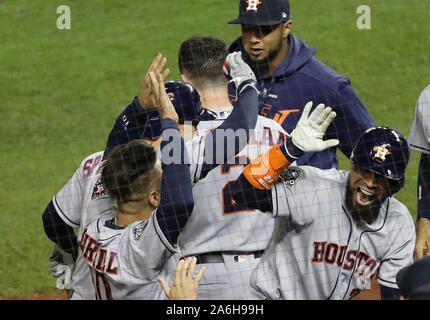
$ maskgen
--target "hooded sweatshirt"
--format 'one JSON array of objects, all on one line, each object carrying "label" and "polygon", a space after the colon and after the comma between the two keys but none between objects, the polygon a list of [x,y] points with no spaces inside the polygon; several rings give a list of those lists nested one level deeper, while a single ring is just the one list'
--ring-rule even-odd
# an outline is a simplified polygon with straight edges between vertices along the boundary
[{"label": "hooded sweatshirt", "polygon": [[[375,125],[370,115],[352,87],[349,79],[341,75],[314,57],[316,49],[308,46],[300,39],[291,34],[287,38],[289,50],[285,58],[272,75],[261,73],[256,73],[260,95],[259,114],[277,121],[288,133],[292,132],[301,116],[303,109],[307,102],[313,101],[313,108],[321,103],[331,107],[336,112],[337,116],[326,132],[324,139],[339,139],[339,149],[349,158],[355,143],[359,137],[366,129]],[[317,153],[307,153],[297,160],[297,165],[309,165],[323,169],[338,168],[338,160],[336,154],[336,147]],[[229,52],[243,51],[242,39],[238,38],[230,45]],[[233,106],[235,99],[234,87],[230,83],[229,92]]]}]

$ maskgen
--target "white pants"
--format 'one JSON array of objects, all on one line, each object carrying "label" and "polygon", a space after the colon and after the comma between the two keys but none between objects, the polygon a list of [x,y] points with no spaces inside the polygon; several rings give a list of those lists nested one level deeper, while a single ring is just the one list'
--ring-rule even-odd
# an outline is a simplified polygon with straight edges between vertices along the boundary
[{"label": "white pants", "polygon": [[259,299],[250,285],[250,280],[252,272],[261,259],[262,258],[256,258],[252,255],[242,256],[238,257],[237,255],[223,254],[224,263],[206,263],[196,265],[196,273],[200,267],[205,266],[206,270],[200,282],[198,294],[198,300],[250,300]]}]

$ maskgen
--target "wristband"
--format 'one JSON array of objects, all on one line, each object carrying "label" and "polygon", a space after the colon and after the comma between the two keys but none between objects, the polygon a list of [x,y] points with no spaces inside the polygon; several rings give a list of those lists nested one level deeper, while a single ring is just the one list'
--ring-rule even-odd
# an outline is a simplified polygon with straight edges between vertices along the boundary
[{"label": "wristband", "polygon": [[275,184],[279,177],[282,173],[291,163],[282,151],[280,146],[276,145],[268,151],[260,155],[252,161],[249,165],[245,167],[243,173],[246,178],[251,185],[257,189],[264,190],[270,190],[274,183]]}]

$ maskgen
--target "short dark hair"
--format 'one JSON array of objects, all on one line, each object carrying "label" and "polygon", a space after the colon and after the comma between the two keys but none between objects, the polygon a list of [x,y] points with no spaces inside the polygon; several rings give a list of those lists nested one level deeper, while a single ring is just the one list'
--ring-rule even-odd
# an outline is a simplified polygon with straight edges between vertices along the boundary
[{"label": "short dark hair", "polygon": [[141,140],[133,140],[125,144],[119,145],[110,151],[103,163],[101,176],[104,190],[119,204],[135,200],[131,196],[145,192],[155,178],[153,174],[153,169],[157,159],[155,149],[150,145]]},{"label": "short dark hair", "polygon": [[226,44],[221,40],[211,36],[194,36],[184,41],[181,45],[179,51],[178,63],[180,72],[188,75],[192,81],[198,85],[207,82],[215,83],[227,80],[222,73],[222,70],[225,59],[228,54],[228,50]]}]

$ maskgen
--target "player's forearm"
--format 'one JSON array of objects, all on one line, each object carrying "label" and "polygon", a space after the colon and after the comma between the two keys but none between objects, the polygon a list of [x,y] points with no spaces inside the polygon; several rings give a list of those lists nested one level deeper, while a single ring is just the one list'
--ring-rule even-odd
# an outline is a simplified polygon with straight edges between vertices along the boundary
[{"label": "player's forearm", "polygon": [[418,174],[418,209],[417,220],[424,218],[430,220],[430,155],[426,154],[422,154],[419,165]]},{"label": "player's forearm", "polygon": [[[218,127],[214,130],[210,131],[205,137],[204,148],[204,163],[202,167],[202,172],[201,177],[203,177],[211,170],[221,163],[225,163],[236,155],[247,145],[251,132],[255,127],[258,115],[258,93],[254,86],[248,86],[242,91],[232,112],[226,120]],[[230,139],[232,136],[236,136],[233,146]]]},{"label": "player's forearm", "polygon": [[122,144],[124,144],[132,140],[139,139],[141,136],[142,129],[145,127],[147,118],[147,113],[141,106],[136,96],[133,101],[119,114],[110,133],[108,137],[107,142],[105,149],[105,155],[116,146]]},{"label": "player's forearm", "polygon": [[289,138],[282,146],[276,146],[264,154],[260,155],[247,166],[243,172],[232,186],[232,196],[235,202],[245,205],[250,209],[257,209],[263,211],[272,211],[272,197],[270,187],[275,183],[282,171],[303,154],[303,151],[293,144]]},{"label": "player's forearm", "polygon": [[271,188],[277,181],[282,172],[292,163],[305,153],[293,143],[291,139],[287,139],[283,145],[277,145],[273,147],[268,151],[260,155],[244,168],[243,174],[250,184],[255,188],[261,190],[270,190]]},{"label": "player's forearm", "polygon": [[78,254],[78,249],[77,238],[72,227],[68,226],[61,218],[56,211],[52,201],[48,205],[43,214],[42,219],[45,232],[48,238],[55,243],[61,248],[69,253],[73,254],[73,258],[76,259]]},{"label": "player's forearm", "polygon": [[231,194],[233,199],[236,203],[244,205],[247,209],[252,210],[256,209],[264,212],[273,210],[272,201],[272,196],[270,190],[261,190],[254,188],[242,173],[237,180],[233,184],[231,188],[232,192]]},{"label": "player's forearm", "polygon": [[185,146],[176,123],[170,119],[162,119],[163,130],[161,148],[161,158],[163,171],[162,178],[161,203],[157,210],[157,220],[160,227],[168,241],[172,244],[176,243],[179,233],[187,222],[192,212],[194,206],[194,202],[191,185],[191,179],[189,169],[187,164],[188,162]]}]

